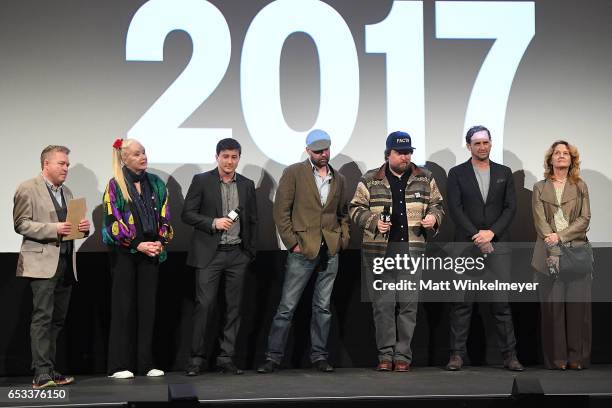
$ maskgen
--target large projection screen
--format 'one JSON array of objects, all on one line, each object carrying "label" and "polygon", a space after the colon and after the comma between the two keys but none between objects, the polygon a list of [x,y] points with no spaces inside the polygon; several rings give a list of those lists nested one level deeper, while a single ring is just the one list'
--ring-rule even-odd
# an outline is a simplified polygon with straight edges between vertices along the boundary
[{"label": "large projection screen", "polygon": [[[590,189],[592,217],[589,239],[603,244],[612,241],[612,220],[608,207],[612,193],[610,165],[612,114],[612,2],[605,0],[469,1],[305,0],[179,0],[51,0],[3,0],[0,4],[0,134],[5,158],[0,203],[0,252],[17,252],[22,238],[12,231],[12,198],[18,183],[39,174],[39,152],[49,143],[70,146],[72,165],[67,184],[88,202],[89,214],[99,209],[104,188],[111,175],[111,145],[118,136],[141,139],[149,155],[150,169],[173,185],[175,200],[186,192],[193,175],[215,167],[214,147],[220,138],[232,136],[239,140],[244,150],[238,171],[255,181],[260,199],[270,203],[285,165],[304,159],[304,137],[312,127],[327,129],[332,138],[332,166],[362,173],[382,163],[386,133],[399,129],[411,133],[416,150],[413,159],[420,164],[433,163],[446,171],[469,158],[462,139],[467,127],[481,123],[493,131],[493,159],[524,175],[523,189],[528,190],[542,177],[544,152],[554,140],[565,139],[580,148],[583,176]],[[185,251],[190,236],[183,225],[170,250]],[[280,248],[275,234],[265,233],[260,240],[260,250]],[[104,251],[99,238],[81,250]],[[180,215],[174,213],[174,222],[180,226]],[[516,219],[517,223],[531,223],[531,219]],[[179,202],[171,208],[180,211]]]}]

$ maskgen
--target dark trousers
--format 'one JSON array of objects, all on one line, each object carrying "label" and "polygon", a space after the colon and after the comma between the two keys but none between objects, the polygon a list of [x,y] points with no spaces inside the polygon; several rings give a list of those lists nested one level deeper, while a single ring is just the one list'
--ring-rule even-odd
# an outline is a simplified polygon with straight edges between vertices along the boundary
[{"label": "dark trousers", "polygon": [[[419,295],[418,284],[423,272],[419,270],[412,274],[410,270],[400,269],[384,270],[382,274],[377,275],[370,271],[365,271],[369,295],[372,302],[373,317],[376,333],[376,340],[379,361],[401,361],[410,363],[412,359],[411,344],[417,320],[418,304]],[[399,283],[403,281],[411,281],[416,283],[416,290],[374,290],[373,285],[375,280],[380,280],[385,283]],[[408,253],[409,248],[407,244],[392,242],[387,247],[386,256],[391,258]]]},{"label": "dark trousers", "polygon": [[[450,309],[450,345],[451,353],[456,353],[465,358],[466,354],[466,344],[469,335],[473,305],[481,294],[471,291],[460,294],[463,301],[452,303]],[[493,292],[485,295],[495,322],[495,329],[500,350],[502,354],[515,352],[516,342],[511,310],[506,292]],[[510,277],[511,260],[510,253],[494,254],[488,255],[486,263],[486,273],[485,280],[497,279],[506,283]]]},{"label": "dark trousers", "polygon": [[71,254],[60,256],[57,272],[51,279],[30,279],[30,284],[33,296],[33,308],[30,329],[32,360],[32,367],[36,375],[45,373],[49,374],[55,369],[56,343],[58,336],[64,326],[65,318],[67,314],[74,277],[72,275],[71,260]]},{"label": "dark trousers", "polygon": [[108,358],[108,370],[109,374],[119,371],[128,370],[133,371],[133,361],[132,356],[136,355],[136,368],[138,373],[145,373],[154,367],[152,359],[152,349],[159,267],[157,258],[151,258],[141,253],[133,254],[114,249],[110,252],[112,285],[111,294],[111,317]]},{"label": "dark trousers", "polygon": [[554,280],[542,274],[538,274],[540,305],[541,314],[540,319],[544,363],[547,368],[551,369],[560,364],[580,362],[585,367],[590,364],[592,332],[591,299],[591,291],[592,281],[590,277],[567,281],[560,279]]},{"label": "dark trousers", "polygon": [[218,365],[232,362],[235,352],[235,344],[241,321],[241,310],[243,287],[247,269],[251,257],[237,246],[227,252],[218,250],[206,268],[196,269],[196,302],[193,315],[193,329],[190,364],[201,365],[206,357],[206,347],[205,343],[206,329],[210,319],[211,312],[216,306],[220,280],[224,279],[224,285],[226,304],[226,310],[223,331],[220,341],[220,353],[216,360]]}]

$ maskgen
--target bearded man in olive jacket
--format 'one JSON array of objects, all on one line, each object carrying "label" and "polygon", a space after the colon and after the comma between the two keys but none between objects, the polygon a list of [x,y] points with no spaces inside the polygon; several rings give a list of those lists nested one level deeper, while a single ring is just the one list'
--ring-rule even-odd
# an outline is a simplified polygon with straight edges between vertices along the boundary
[{"label": "bearded man in olive jacket", "polygon": [[287,258],[285,278],[280,303],[273,320],[269,335],[266,362],[258,368],[258,373],[269,373],[274,371],[281,365],[294,311],[305,287],[314,273],[316,279],[312,302],[311,339],[311,361],[318,370],[324,372],[331,372],[335,369],[328,362],[327,342],[331,319],[330,300],[339,262],[338,252],[348,246],[349,232],[347,208],[345,198],[346,182],[344,176],[329,165],[331,139],[327,133],[321,130],[313,130],[308,135],[306,141],[306,152],[309,158],[303,162],[294,164],[286,168],[279,182],[273,209],[274,220],[281,238],[289,252]]}]

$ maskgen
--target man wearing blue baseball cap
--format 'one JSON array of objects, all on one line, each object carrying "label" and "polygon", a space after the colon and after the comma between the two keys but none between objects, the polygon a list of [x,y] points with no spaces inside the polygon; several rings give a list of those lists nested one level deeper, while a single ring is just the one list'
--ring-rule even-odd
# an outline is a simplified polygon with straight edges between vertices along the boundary
[{"label": "man wearing blue baseball cap", "polygon": [[[408,254],[415,259],[425,252],[426,229],[437,230],[442,222],[444,214],[441,194],[430,171],[411,163],[413,148],[410,135],[404,132],[398,131],[390,134],[386,139],[385,162],[380,168],[368,171],[362,176],[349,207],[351,221],[363,230],[362,249],[362,275],[372,302],[379,361],[377,371],[410,372],[412,359],[411,343],[416,322],[418,301],[418,291],[397,291],[388,289],[408,280],[418,280],[420,272],[398,267],[389,268],[387,260]],[[376,270],[374,266],[381,258],[386,266],[382,272]],[[377,282],[388,284],[381,290]]]},{"label": "man wearing blue baseball cap", "polygon": [[294,311],[311,276],[315,274],[315,285],[312,302],[311,332],[311,361],[316,369],[323,372],[331,372],[335,370],[328,360],[327,344],[331,319],[330,299],[339,263],[339,251],[347,247],[349,240],[349,223],[345,198],[346,184],[345,177],[329,165],[331,138],[324,130],[312,130],[306,137],[306,152],[309,158],[302,162],[294,164],[286,168],[279,182],[273,209],[273,216],[280,236],[288,251],[285,276],[280,303],[271,325],[265,363],[258,368],[258,373],[270,373],[279,368],[282,361]]}]

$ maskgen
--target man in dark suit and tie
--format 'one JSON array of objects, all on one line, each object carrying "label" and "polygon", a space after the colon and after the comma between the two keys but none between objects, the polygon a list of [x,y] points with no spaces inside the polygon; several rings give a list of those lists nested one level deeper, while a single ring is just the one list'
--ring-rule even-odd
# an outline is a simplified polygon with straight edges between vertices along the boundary
[{"label": "man in dark suit and tie", "polygon": [[[455,242],[473,242],[477,252],[486,257],[487,271],[505,281],[510,279],[510,260],[509,251],[503,243],[509,241],[509,230],[510,224],[516,213],[516,196],[510,168],[493,162],[489,158],[491,147],[491,136],[489,130],[482,126],[474,126],[466,133],[466,143],[472,157],[466,162],[454,167],[449,171],[447,189],[447,198],[449,213],[455,224]],[[462,301],[451,304],[450,322],[451,326],[451,356],[446,368],[451,371],[461,370],[466,353],[466,344],[469,333],[474,297],[474,292],[466,292]],[[494,318],[498,341],[504,360],[504,367],[513,371],[523,371],[523,367],[517,359],[515,349],[516,342],[511,311],[506,294],[497,294],[490,304]]]},{"label": "man in dark suit and tie", "polygon": [[210,312],[216,306],[219,283],[223,278],[227,305],[223,331],[220,341],[220,352],[216,362],[221,371],[234,374],[242,374],[233,361],[236,338],[239,330],[241,317],[240,312],[245,275],[249,265],[255,256],[257,212],[254,182],[235,172],[241,156],[241,147],[237,140],[227,138],[218,142],[216,149],[216,158],[218,165],[215,169],[194,176],[185,199],[182,215],[183,222],[194,227],[194,231],[186,263],[196,269],[196,302],[193,318],[193,330],[190,359],[185,374],[189,376],[198,375],[206,356],[205,334]]}]

